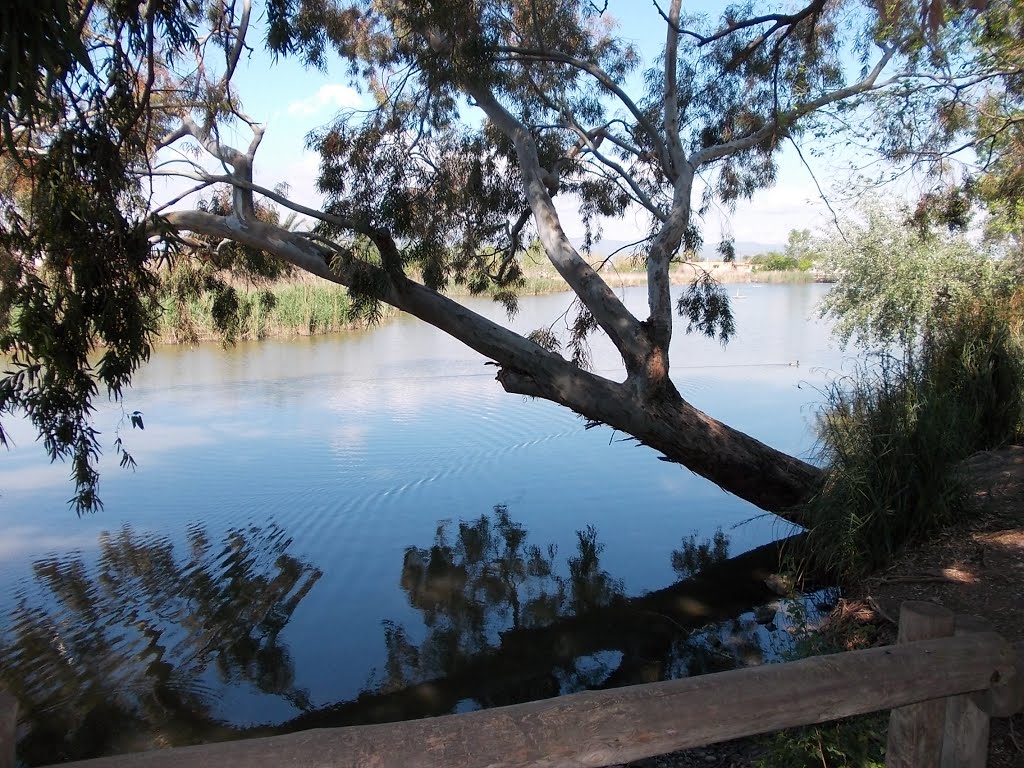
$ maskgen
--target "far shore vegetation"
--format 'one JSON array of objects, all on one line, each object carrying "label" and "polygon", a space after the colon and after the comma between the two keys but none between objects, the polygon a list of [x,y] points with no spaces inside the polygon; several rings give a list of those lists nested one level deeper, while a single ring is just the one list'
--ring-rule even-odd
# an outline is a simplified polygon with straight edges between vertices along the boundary
[{"label": "far shore vegetation", "polygon": [[[262,340],[266,338],[319,335],[364,328],[369,323],[394,317],[398,312],[387,306],[379,317],[367,318],[352,301],[348,289],[304,273],[284,272],[269,279],[252,279],[228,286],[216,281],[203,286],[190,274],[187,291],[172,292],[181,281],[171,281],[172,291],[161,303],[159,315],[159,334],[161,342],[191,344],[206,341]],[[674,285],[687,285],[706,274],[722,284],[767,283],[799,283],[829,280],[806,250],[811,235],[806,230],[790,232],[790,243],[782,251],[773,251],[727,260],[701,260],[695,256],[675,264],[669,274]],[[521,297],[554,294],[571,290],[547,259],[527,252],[519,256],[523,278],[516,294]],[[591,261],[613,288],[644,286],[648,281],[642,265],[628,255],[609,258],[594,257]],[[450,285],[446,294],[462,298],[474,295],[466,285]],[[215,318],[224,311],[224,303],[238,303],[224,328]]]}]

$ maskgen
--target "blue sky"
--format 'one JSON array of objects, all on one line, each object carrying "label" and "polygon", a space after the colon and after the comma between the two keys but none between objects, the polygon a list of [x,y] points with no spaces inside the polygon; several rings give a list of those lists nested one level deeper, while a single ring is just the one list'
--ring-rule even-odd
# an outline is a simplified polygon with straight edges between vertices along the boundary
[{"label": "blue sky", "polygon": [[[305,68],[295,59],[278,59],[275,63],[260,45],[242,64],[234,80],[247,113],[268,127],[257,157],[256,181],[269,187],[285,181],[291,188],[291,197],[297,202],[315,206],[319,199],[315,189],[318,157],[304,148],[307,132],[330,122],[339,110],[365,104],[361,96],[349,86],[342,66],[329,67],[325,73]],[[737,205],[735,213],[717,210],[710,213],[704,223],[705,243],[715,244],[725,232],[737,240],[773,244],[784,243],[789,229],[826,227],[832,218],[821,201],[813,179],[793,149],[788,147],[780,157],[778,184]],[[652,3],[635,0],[610,0],[608,11],[620,21],[619,33],[636,43],[648,63],[654,59],[663,47],[665,26]],[[846,176],[835,161],[816,159],[804,152],[825,192],[844,184]],[[643,217],[627,215],[623,220],[605,222],[604,237],[614,240],[632,240],[645,228]],[[568,200],[561,204],[564,228],[571,237],[581,235],[582,227]],[[714,2],[684,4],[684,11],[717,13],[725,4]],[[243,131],[234,138],[242,146],[248,143],[249,136]],[[834,206],[841,210],[840,196],[829,194]]]}]

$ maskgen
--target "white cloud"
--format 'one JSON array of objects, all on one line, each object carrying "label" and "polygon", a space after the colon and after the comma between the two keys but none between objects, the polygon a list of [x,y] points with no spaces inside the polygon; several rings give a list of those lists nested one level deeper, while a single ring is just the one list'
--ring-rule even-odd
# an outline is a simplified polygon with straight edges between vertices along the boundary
[{"label": "white cloud", "polygon": [[90,549],[97,544],[97,535],[95,531],[89,531],[77,533],[61,533],[35,526],[13,526],[5,529],[4,536],[0,543],[0,562],[22,560],[26,555],[34,557],[47,552]]},{"label": "white cloud", "polygon": [[828,223],[830,218],[827,208],[812,185],[784,184],[756,193],[750,201],[744,200],[737,204],[735,213],[723,218],[722,231],[731,231],[736,240],[772,244],[784,244],[791,229],[816,229]]},{"label": "white cloud", "polygon": [[306,98],[290,103],[287,107],[288,114],[306,116],[315,114],[325,109],[358,108],[363,105],[363,99],[357,91],[346,85],[333,83],[321,86],[316,93]]}]

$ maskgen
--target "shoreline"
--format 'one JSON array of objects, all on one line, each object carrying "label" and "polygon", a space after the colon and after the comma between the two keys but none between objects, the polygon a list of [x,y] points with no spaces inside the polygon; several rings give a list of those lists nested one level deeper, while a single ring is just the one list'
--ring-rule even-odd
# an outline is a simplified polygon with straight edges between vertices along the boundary
[{"label": "shoreline", "polygon": [[[258,289],[239,291],[244,301],[249,307],[236,337],[237,342],[309,337],[365,330],[371,324],[364,319],[352,317],[346,288],[316,279],[301,278],[266,287],[277,298],[277,306],[269,311],[255,309]],[[722,285],[767,284],[798,284],[829,281],[821,273],[794,271],[754,271],[749,265],[723,262],[686,262],[675,266],[669,274],[671,285],[684,285],[706,272]],[[213,328],[208,302],[201,299],[190,303],[186,328],[182,329],[175,308],[166,308],[161,316],[155,344],[183,346],[224,340]],[[521,297],[552,295],[572,290],[553,269],[528,272],[519,293]],[[637,270],[617,271],[611,263],[601,272],[612,289],[647,286],[647,274]],[[490,298],[490,294],[474,295],[457,285],[443,295],[455,298]],[[386,304],[379,322],[386,322],[398,316],[399,311]]]},{"label": "shoreline", "polygon": [[[1019,599],[1024,581],[1024,446],[1010,446],[973,455],[961,463],[972,488],[966,501],[970,514],[902,551],[888,567],[857,580],[838,584],[842,597],[818,622],[808,622],[803,631],[804,658],[825,654],[831,650],[849,650],[890,645],[896,643],[900,606],[904,601],[923,601],[945,607],[956,614],[978,616],[1009,642],[1024,643],[1024,614],[1019,609]],[[815,743],[848,748],[858,742],[884,748],[889,714],[883,711],[820,725],[780,731],[668,754],[631,763],[621,768],[695,768],[713,765],[734,768],[781,768],[794,763],[794,744]],[[1022,750],[1016,731],[1024,724],[1024,709],[1014,715],[991,718],[987,766],[991,768],[1017,768]],[[879,765],[864,755],[864,765]]]}]

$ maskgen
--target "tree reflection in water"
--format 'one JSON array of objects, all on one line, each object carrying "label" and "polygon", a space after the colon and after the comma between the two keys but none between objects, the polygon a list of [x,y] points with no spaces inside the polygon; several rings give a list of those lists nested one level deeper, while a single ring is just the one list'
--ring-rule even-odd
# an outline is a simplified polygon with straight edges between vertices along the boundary
[{"label": "tree reflection in water", "polygon": [[[765,569],[777,568],[778,547],[766,547],[728,560],[728,538],[720,533],[709,541],[687,538],[670,559],[681,581],[663,590],[627,598],[623,583],[600,567],[603,547],[593,526],[577,532],[574,550],[562,559],[554,546],[530,544],[527,531],[501,506],[473,521],[439,524],[432,546],[406,548],[398,582],[423,623],[412,628],[384,620],[385,661],[358,697],[314,707],[296,681],[295,663],[280,636],[301,601],[322,575],[320,570],[288,553],[291,539],[276,525],[233,530],[215,545],[203,527],[190,528],[183,547],[158,534],[138,534],[130,528],[102,536],[95,566],[79,556],[35,562],[33,588],[22,591],[0,642],[0,680],[20,701],[27,734],[19,744],[19,757],[29,765],[172,745],[294,731],[306,728],[382,722],[527,701],[584,689],[609,687],[691,675],[760,661],[764,634],[747,612],[773,597],[764,584]],[[217,718],[216,692],[242,686],[289,702],[303,713],[283,723],[249,728]]]},{"label": "tree reflection in water", "polygon": [[0,679],[19,701],[22,721],[30,728],[19,744],[19,757],[29,764],[87,757],[160,745],[200,742],[232,737],[233,729],[213,716],[212,676],[229,685],[249,684],[264,694],[282,697],[300,709],[309,708],[308,693],[296,687],[294,662],[280,636],[298,605],[321,576],[320,570],[287,553],[291,541],[279,527],[235,529],[215,544],[201,525],[189,528],[184,546],[176,547],[166,536],[136,533],[131,527],[100,535],[98,564],[91,568],[82,557],[41,559],[33,565],[35,588],[21,593],[0,640]]},{"label": "tree reflection in water", "polygon": [[593,526],[577,532],[576,550],[560,565],[555,547],[528,544],[526,530],[509,516],[506,506],[496,506],[492,514],[473,521],[439,525],[431,548],[407,547],[399,580],[410,604],[420,612],[426,632],[417,643],[408,629],[392,621],[383,622],[387,660],[360,697],[304,714],[281,729],[379,722],[527,701],[580,690],[646,682],[733,667],[762,659],[758,626],[753,619],[713,623],[747,611],[770,597],[762,581],[762,560],[741,564],[735,573],[728,571],[728,538],[719,531],[711,540],[685,539],[670,561],[682,581],[672,588],[634,598],[625,597],[623,582],[610,576],[599,564],[603,547]]},{"label": "tree reflection in water", "polygon": [[385,640],[388,658],[383,675],[375,687],[380,692],[395,691],[422,680],[455,675],[476,657],[489,652],[500,642],[499,632],[547,626],[564,616],[577,614],[606,605],[624,594],[623,583],[600,569],[599,558],[604,546],[597,541],[597,531],[591,526],[577,532],[576,553],[567,559],[567,574],[558,573],[556,546],[527,545],[527,530],[510,517],[506,506],[498,504],[490,517],[482,516],[473,522],[460,522],[454,532],[446,522],[439,525],[431,548],[406,548],[400,582],[412,606],[420,611],[428,634],[418,646],[411,643],[401,625],[385,621]]}]

